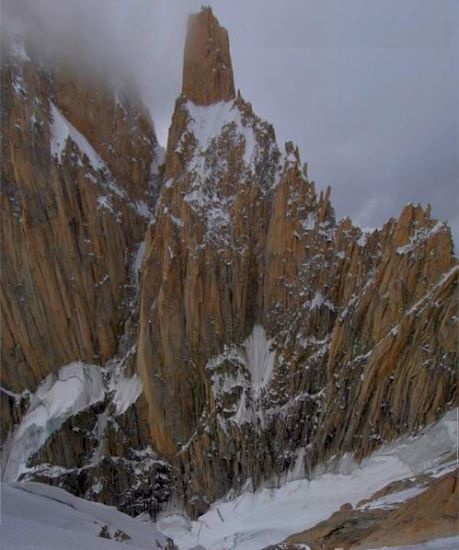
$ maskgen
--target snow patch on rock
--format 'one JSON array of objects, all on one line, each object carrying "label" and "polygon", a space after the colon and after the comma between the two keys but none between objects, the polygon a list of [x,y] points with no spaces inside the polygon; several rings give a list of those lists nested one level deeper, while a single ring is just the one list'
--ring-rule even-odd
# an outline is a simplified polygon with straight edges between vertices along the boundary
[{"label": "snow patch on rock", "polygon": [[251,334],[243,343],[243,359],[245,364],[250,372],[252,385],[255,397],[259,397],[261,390],[267,386],[273,373],[276,354],[273,350],[271,340],[267,338],[264,328],[260,325],[255,325]]},{"label": "snow patch on rock", "polygon": [[100,368],[93,365],[88,365],[81,362],[75,362],[61,368],[57,375],[51,374],[41,383],[34,395],[26,414],[13,435],[4,475],[4,479],[8,481],[15,480],[25,471],[27,460],[40,449],[50,435],[59,429],[62,424],[70,417],[98,402],[103,400],[105,396],[105,389]]},{"label": "snow patch on rock", "polygon": [[54,103],[50,102],[52,120],[51,127],[51,134],[50,145],[51,155],[61,161],[63,152],[69,138],[77,145],[80,150],[88,159],[92,167],[97,171],[105,168],[105,164],[87,140],[66,118],[55,105]]},{"label": "snow patch on rock", "polygon": [[444,230],[448,230],[447,224],[443,222],[439,222],[432,228],[426,228],[416,229],[413,234],[410,238],[407,244],[404,245],[397,248],[396,253],[399,255],[403,255],[408,254],[416,250],[417,247],[424,243],[432,236],[436,233]]},{"label": "snow patch on rock", "polygon": [[323,306],[331,310],[331,311],[335,311],[336,309],[335,305],[325,298],[320,291],[316,291],[316,292],[312,299],[307,305],[308,305],[310,309],[314,310],[315,309],[321,309]]},{"label": "snow patch on rock", "polygon": [[401,491],[395,492],[375,500],[361,507],[363,509],[369,510],[382,509],[392,509],[396,505],[415,497],[420,494],[425,490],[425,487],[416,486]]},{"label": "snow patch on rock", "polygon": [[136,254],[134,258],[133,269],[135,276],[135,277],[137,281],[140,276],[141,270],[145,253],[145,241],[144,241],[139,244]]},{"label": "snow patch on rock", "polygon": [[[189,101],[181,106],[187,121],[186,126],[177,144],[176,152],[183,157],[186,167],[186,184],[183,195],[190,208],[201,216],[206,226],[204,242],[214,241],[220,246],[228,246],[231,242],[233,210],[240,187],[234,184],[230,158],[226,153],[234,149],[240,151],[238,168],[241,172],[245,186],[254,185],[255,180],[262,185],[263,194],[271,190],[271,178],[264,178],[261,182],[253,177],[257,170],[257,165],[265,160],[273,151],[264,150],[263,142],[269,131],[267,125],[255,116],[246,113],[236,101],[221,102],[208,106],[198,106]],[[227,188],[222,188],[220,181],[227,181]],[[169,189],[172,182],[168,180],[164,188]],[[270,148],[277,148],[277,144],[271,143]]]},{"label": "snow patch on rock", "polygon": [[134,376],[130,378],[123,377],[118,381],[113,399],[113,402],[115,406],[115,414],[118,416],[124,413],[130,406],[136,402],[143,390],[143,383],[137,374],[134,374]]},{"label": "snow patch on rock", "polygon": [[266,335],[264,328],[260,325],[255,325],[250,335],[239,345],[234,344],[225,348],[223,352],[208,361],[206,369],[211,372],[212,391],[215,399],[219,404],[225,403],[225,407],[221,412],[225,415],[219,419],[224,423],[229,419],[239,425],[247,423],[255,424],[257,419],[263,424],[262,398],[271,380],[276,360],[276,352],[272,346],[272,342]]},{"label": "snow patch on rock", "polygon": [[10,53],[13,59],[23,63],[32,61],[27,53],[26,48],[24,42],[19,39],[20,38],[15,38],[10,45]]},{"label": "snow patch on rock", "polygon": [[[223,353],[213,358],[207,363],[206,368],[210,370],[215,370],[226,361],[243,368],[249,373],[250,379],[250,385],[253,395],[256,399],[260,397],[262,389],[267,387],[271,378],[274,368],[276,356],[276,352],[272,348],[272,344],[271,340],[267,338],[264,328],[260,325],[255,325],[251,333],[241,345],[232,345],[225,349]],[[228,373],[213,375],[214,388],[218,393],[231,391],[235,384],[246,384],[246,379],[238,369],[237,374],[233,376]]]}]

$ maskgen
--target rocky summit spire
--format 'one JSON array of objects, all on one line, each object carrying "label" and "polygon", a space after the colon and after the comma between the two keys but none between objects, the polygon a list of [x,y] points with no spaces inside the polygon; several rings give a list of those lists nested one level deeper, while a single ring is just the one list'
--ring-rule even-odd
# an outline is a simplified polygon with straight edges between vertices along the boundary
[{"label": "rocky summit spire", "polygon": [[210,7],[205,7],[199,14],[190,15],[184,55],[183,80],[182,93],[195,104],[205,106],[221,101],[227,101],[235,97],[235,90],[228,35],[227,30],[220,26]]}]

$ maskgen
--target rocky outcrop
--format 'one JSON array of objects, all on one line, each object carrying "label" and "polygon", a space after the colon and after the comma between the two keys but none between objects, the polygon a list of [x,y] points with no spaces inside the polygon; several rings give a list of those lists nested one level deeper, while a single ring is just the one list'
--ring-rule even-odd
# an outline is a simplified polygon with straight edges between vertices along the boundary
[{"label": "rocky outcrop", "polygon": [[458,535],[458,525],[459,517],[457,505],[459,495],[458,484],[458,470],[437,480],[425,491],[404,503],[397,509],[388,515],[369,536],[365,538],[361,545],[355,547],[361,549],[371,547],[414,544],[438,538]]},{"label": "rocky outcrop", "polygon": [[204,8],[199,14],[190,16],[188,24],[188,29],[185,50],[185,61],[183,69],[183,78],[182,93],[196,105],[206,106],[221,101],[228,101],[235,98],[235,89],[228,35],[227,30],[220,26],[210,8]]},{"label": "rocky outcrop", "polygon": [[[183,97],[178,102],[171,130],[164,175],[165,181],[159,201],[155,223],[148,231],[142,284],[141,327],[139,338],[139,369],[142,373],[151,413],[152,437],[161,451],[171,456],[176,452],[178,442],[184,444],[189,438],[204,407],[206,377],[204,370],[206,359],[218,354],[225,344],[241,341],[250,331],[259,314],[261,299],[259,277],[262,267],[263,242],[266,238],[268,215],[266,196],[272,193],[269,187],[276,171],[279,156],[272,128],[252,115],[249,106],[240,99],[232,103],[222,103],[206,108],[198,107]],[[222,126],[221,134],[205,136],[208,131],[207,108],[217,124]],[[253,167],[248,167],[244,158],[253,159]],[[171,427],[168,432],[163,430],[165,423]],[[208,162],[210,169],[201,171]],[[164,423],[152,419],[164,418]]]},{"label": "rocky outcrop", "polygon": [[16,394],[3,388],[0,388],[0,416],[1,420],[0,427],[0,438],[2,442],[6,440],[13,427],[20,423],[30,403],[31,395],[30,391],[26,390],[21,394]]},{"label": "rocky outcrop", "polygon": [[2,383],[7,389],[20,392],[26,388],[33,390],[43,378],[63,365],[77,359],[98,363],[106,361],[115,355],[132,300],[131,273],[134,255],[143,238],[157,189],[150,169],[158,159],[158,150],[152,124],[142,108],[110,89],[59,70],[52,72],[29,58],[17,45],[2,67],[2,282],[1,290],[2,330]]},{"label": "rocky outcrop", "polygon": [[141,400],[119,415],[108,395],[106,400],[71,417],[55,432],[47,439],[46,444],[28,461],[28,470],[22,477],[22,481],[33,480],[63,487],[75,494],[113,506],[133,516],[146,512],[154,518],[161,509],[172,497],[172,490],[175,474],[169,464],[165,462],[154,452],[149,443],[146,418],[141,415],[145,409]]},{"label": "rocky outcrop", "polygon": [[424,479],[411,478],[390,484],[365,501],[360,503],[354,508],[349,504],[345,505],[328,519],[302,533],[294,535],[275,547],[284,550],[299,548],[305,544],[313,550],[338,548],[355,550],[409,545],[457,535],[458,531],[458,503],[457,470],[439,478],[431,477]]},{"label": "rocky outcrop", "polygon": [[[2,63],[2,183],[1,386],[0,402],[4,467],[3,474],[41,480],[66,487],[80,495],[118,505],[131,513],[143,511],[155,512],[167,492],[160,489],[167,478],[150,446],[144,401],[128,400],[128,410],[119,411],[113,402],[122,390],[129,393],[135,385],[121,382],[133,376],[137,319],[136,297],[146,228],[152,214],[158,191],[161,154],[148,113],[135,96],[62,68],[49,68],[27,54],[23,46],[14,45]],[[96,375],[107,380],[105,399],[67,418],[50,417],[48,425],[32,424],[31,442],[24,441],[22,431],[43,395],[38,390],[60,376],[62,366],[79,360],[88,363]],[[50,411],[64,407],[75,392],[64,387],[53,395],[64,404],[47,403]],[[43,447],[29,454],[45,429],[50,433]]]},{"label": "rocky outcrop", "polygon": [[[173,115],[164,164],[158,171],[159,152],[151,123],[138,102],[59,70],[52,72],[25,58],[9,63],[3,77],[2,114],[4,122],[2,220],[4,267],[2,286],[3,384],[8,392],[6,432],[37,406],[37,394],[54,381],[62,366],[78,359],[94,365],[103,383],[103,395],[62,419],[26,463],[22,476],[65,486],[80,494],[115,504],[132,513],[157,510],[168,500],[180,501],[191,515],[197,515],[229,491],[283,481],[293,472],[300,477],[348,451],[360,459],[384,442],[428,424],[457,404],[455,368],[457,361],[457,263],[448,226],[433,219],[429,208],[410,205],[379,229],[363,231],[348,219],[336,221],[329,190],[318,192],[292,142],[279,149],[272,126],[255,115],[251,105],[235,92],[228,38],[208,8],[191,18],[184,56],[183,87]],[[18,405],[19,392],[39,386],[25,412]],[[125,378],[136,382],[121,386],[129,397],[126,408],[116,406],[119,384]]]},{"label": "rocky outcrop", "polygon": [[[150,415],[151,437],[157,449],[183,472],[183,497],[192,513],[201,513],[213,500],[251,480],[255,487],[265,480],[284,476],[296,464],[305,474],[321,461],[348,451],[361,458],[383,442],[428,423],[457,402],[454,368],[457,357],[457,328],[455,287],[458,272],[449,227],[431,218],[430,208],[408,205],[397,220],[391,219],[380,229],[365,233],[346,219],[336,223],[329,190],[318,195],[294,145],[289,143],[282,154],[277,146],[273,129],[257,117],[241,96],[227,95],[195,66],[207,67],[207,54],[215,45],[215,22],[208,9],[192,18],[192,28],[199,29],[199,47],[194,47],[193,29],[185,47],[184,88],[176,104],[169,136],[163,183],[154,224],[148,230],[141,294],[137,368],[142,377]],[[191,74],[207,83],[213,94],[204,99],[189,85]]]}]

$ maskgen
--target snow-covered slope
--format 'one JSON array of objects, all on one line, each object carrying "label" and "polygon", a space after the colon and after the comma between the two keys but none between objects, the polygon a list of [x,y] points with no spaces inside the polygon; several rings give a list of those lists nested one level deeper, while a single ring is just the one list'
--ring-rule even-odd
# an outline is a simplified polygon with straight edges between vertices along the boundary
[{"label": "snow-covered slope", "polygon": [[[319,193],[293,142],[279,148],[274,130],[234,88],[227,34],[207,8],[195,18],[197,34],[186,42],[184,84],[172,118],[165,157],[158,146],[147,111],[104,83],[81,82],[65,71],[48,72],[19,49],[4,75],[6,167],[2,172],[2,231],[5,256],[1,298],[6,330],[2,332],[1,428],[7,481],[42,480],[133,514],[155,514],[179,503],[193,519],[207,513],[211,536],[257,537],[258,530],[272,530],[279,537],[306,526],[303,492],[317,493],[319,515],[340,503],[350,477],[329,473],[310,482],[300,481],[317,465],[350,452],[361,459],[382,445],[434,421],[457,403],[457,264],[448,227],[433,220],[429,207],[409,206],[377,230],[364,232],[347,219],[336,222],[329,188]],[[272,479],[293,482],[277,492],[260,492],[229,505],[224,514],[246,507],[255,535],[236,523],[221,520],[210,506],[227,494],[266,488]],[[355,474],[369,492],[373,486],[364,469]],[[331,490],[330,504],[321,504],[326,490]]]},{"label": "snow-covered slope", "polygon": [[254,493],[247,491],[234,500],[223,500],[214,504],[209,511],[194,522],[187,522],[182,515],[166,515],[157,522],[158,528],[171,536],[181,549],[187,549],[199,544],[211,550],[236,549],[241,550],[256,550],[282,541],[290,535],[310,527],[327,518],[343,504],[349,502],[354,505],[391,482],[427,472],[437,476],[455,467],[455,462],[444,462],[454,453],[457,435],[457,411],[452,411],[436,424],[426,429],[415,437],[405,437],[382,447],[359,465],[355,464],[350,456],[345,456],[337,463],[326,466],[311,479],[292,481],[278,488],[265,488]]},{"label": "snow-covered slope", "polygon": [[129,545],[136,548],[157,550],[173,548],[171,541],[152,526],[141,522],[119,512],[114,508],[77,498],[61,489],[37,483],[9,484],[1,483],[1,546],[3,550],[79,550],[83,548],[90,550],[115,550]]}]

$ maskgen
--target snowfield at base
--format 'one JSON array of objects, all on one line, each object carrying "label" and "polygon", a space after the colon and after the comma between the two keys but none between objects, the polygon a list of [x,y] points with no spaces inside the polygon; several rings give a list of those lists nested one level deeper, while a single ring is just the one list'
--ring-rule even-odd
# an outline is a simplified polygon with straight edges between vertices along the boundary
[{"label": "snowfield at base", "polygon": [[[1,550],[117,550],[128,547],[159,550],[167,547],[167,539],[152,526],[141,522],[122,513],[111,507],[78,498],[59,488],[33,482],[28,483],[1,484]],[[102,538],[98,536],[104,528],[111,538]],[[118,538],[130,537],[123,542],[114,540],[118,532]]]},{"label": "snowfield at base", "polygon": [[[388,483],[425,472],[434,472],[438,475],[444,466],[439,466],[456,450],[457,432],[457,409],[447,414],[436,424],[427,428],[415,437],[405,437],[382,447],[358,465],[348,456],[343,457],[339,462],[318,468],[311,480],[290,481],[279,488],[265,488],[255,492],[246,492],[230,502],[223,500],[214,504],[208,512],[192,523],[179,514],[167,514],[158,520],[157,527],[172,538],[179,548],[185,550],[199,544],[210,550],[256,550],[282,541],[289,536],[307,529],[326,519],[343,504],[349,502],[355,506],[359,501],[369,497]],[[426,548],[442,548],[434,545]],[[450,469],[455,464],[449,464]]]}]

